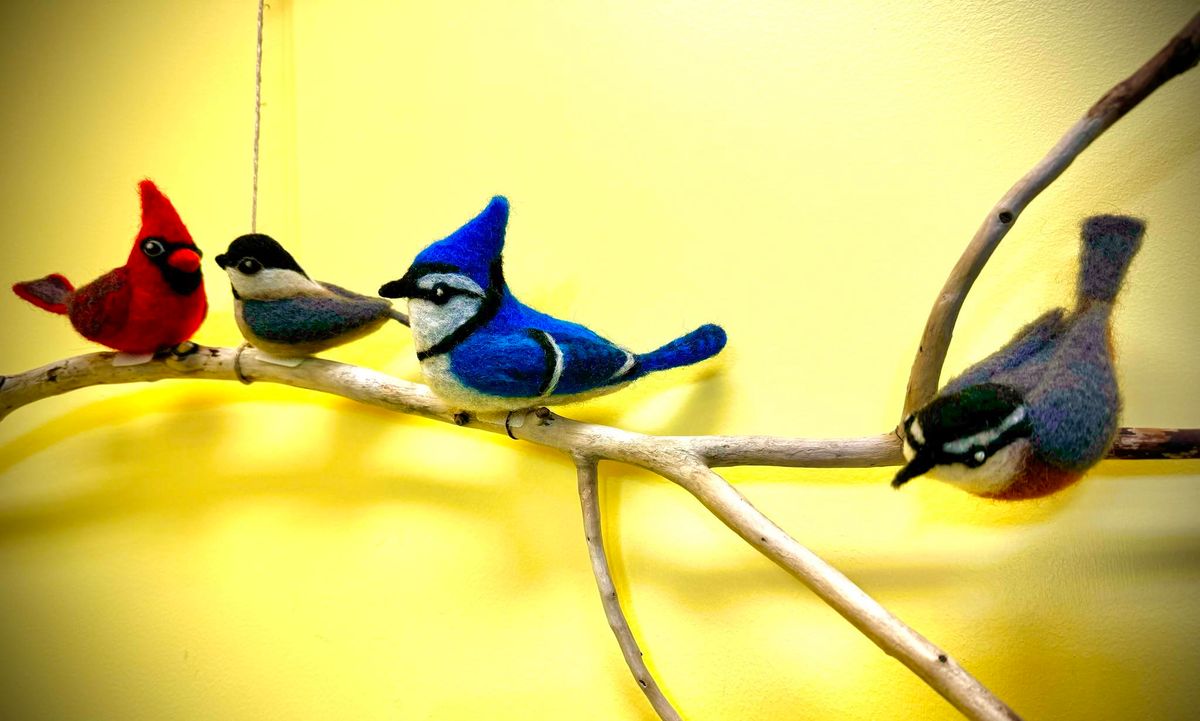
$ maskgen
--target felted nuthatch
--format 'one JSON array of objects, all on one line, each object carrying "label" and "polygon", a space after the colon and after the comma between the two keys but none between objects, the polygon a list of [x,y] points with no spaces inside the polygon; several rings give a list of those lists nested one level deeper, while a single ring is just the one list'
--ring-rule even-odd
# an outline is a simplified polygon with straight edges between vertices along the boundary
[{"label": "felted nuthatch", "polygon": [[236,321],[244,337],[265,355],[264,360],[284,361],[283,365],[295,365],[305,357],[354,340],[374,332],[390,319],[407,324],[407,316],[393,309],[390,302],[379,298],[360,295],[335,285],[312,280],[288,251],[268,235],[250,234],[235,238],[226,252],[216,257],[216,264],[226,271],[231,281]]},{"label": "felted nuthatch", "polygon": [[453,407],[474,411],[512,411],[540,405],[569,403],[612,392],[652,372],[696,363],[717,354],[725,345],[726,333],[716,325],[705,325],[649,353],[636,354],[604,338],[584,326],[544,314],[519,302],[506,285],[501,258],[509,212],[508,200],[497,195],[481,213],[450,236],[428,246],[417,257],[404,276],[381,287],[381,296],[407,299],[417,355],[429,386]]},{"label": "felted nuthatch", "polygon": [[1114,369],[1110,327],[1113,304],[1129,265],[1141,244],[1145,223],[1125,216],[1095,216],[1084,221],[1076,306],[1070,314],[1062,308],[1049,311],[1019,331],[1009,343],[947,384],[931,402],[904,420],[905,454],[908,461],[891,482],[895,488],[925,473],[981,496],[1008,501],[1047,496],[1073,483],[1105,456],[1115,439],[1120,400]]}]

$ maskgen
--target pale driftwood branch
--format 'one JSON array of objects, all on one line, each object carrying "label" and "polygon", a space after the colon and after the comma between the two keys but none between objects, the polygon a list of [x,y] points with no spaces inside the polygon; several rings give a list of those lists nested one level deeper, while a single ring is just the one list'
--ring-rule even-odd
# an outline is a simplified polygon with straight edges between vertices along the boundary
[{"label": "pale driftwood branch", "polygon": [[607,620],[617,640],[627,665],[653,708],[663,721],[682,721],[681,717],[666,698],[644,662],[642,653],[623,612],[613,579],[604,546],[598,492],[597,463],[595,459],[582,457],[574,459],[577,466],[578,488],[582,510],[586,543],[593,572]]},{"label": "pale driftwood branch", "polygon": [[1027,205],[1054,180],[1102,133],[1165,82],[1195,66],[1200,58],[1200,14],[1197,14],[1168,44],[1131,76],[1106,93],[1066,134],[1032,170],[1019,180],[989,212],[947,279],[930,312],[911,371],[904,404],[904,417],[932,399],[936,393],[956,321],[970,288],[995,250]]},{"label": "pale driftwood branch", "polygon": [[[684,487],[733,530],[763,554],[802,581],[890,655],[896,657],[971,719],[995,721],[1017,718],[1003,703],[944,653],[893,616],[841,574],[770,521],[726,481],[708,468],[707,463],[787,464],[852,465],[851,457],[860,457],[866,466],[887,462],[878,437],[832,441],[824,453],[817,441],[748,437],[743,449],[737,437],[656,437],[596,424],[579,423],[540,408],[506,417],[472,416],[459,424],[503,434],[560,450],[575,459],[614,460],[645,468]],[[180,358],[170,357],[138,366],[113,367],[111,353],[98,353],[71,358],[6,379],[0,390],[0,418],[27,403],[87,386],[178,378],[267,381],[341,396],[371,405],[451,423],[462,421],[425,386],[392,378],[376,371],[318,359],[308,360],[294,369],[262,362],[257,351],[202,347],[196,353]]]},{"label": "pale driftwood branch", "polygon": [[[748,543],[803,582],[890,655],[895,656],[971,719],[1013,719],[1015,715],[947,655],[893,616],[840,573],[783,531],[716,473],[709,466],[873,467],[900,463],[899,440],[892,434],[845,439],[794,439],[763,436],[652,436],[596,424],[580,423],[539,408],[511,417],[470,417],[465,425],[552,447],[590,465],[603,458],[646,468],[682,486]],[[272,382],[337,395],[374,406],[451,423],[461,420],[424,385],[403,381],[372,370],[318,359],[310,359],[293,369],[259,361],[257,351],[202,347],[195,353],[181,358],[169,357],[138,366],[113,367],[111,353],[97,353],[71,358],[4,379],[0,389],[0,418],[28,403],[88,386],[176,379],[239,380]],[[1163,458],[1196,455],[1200,430],[1124,429],[1114,455]],[[580,470],[581,493],[589,478]],[[653,680],[634,668],[635,678]]]}]

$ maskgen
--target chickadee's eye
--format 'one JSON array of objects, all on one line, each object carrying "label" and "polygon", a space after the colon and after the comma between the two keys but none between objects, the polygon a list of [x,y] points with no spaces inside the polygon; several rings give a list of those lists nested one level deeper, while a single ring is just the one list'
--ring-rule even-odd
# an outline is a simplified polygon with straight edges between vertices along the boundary
[{"label": "chickadee's eye", "polygon": [[446,303],[449,299],[450,295],[449,290],[449,286],[443,283],[436,283],[432,289],[433,299],[435,303],[442,304]]},{"label": "chickadee's eye", "polygon": [[163,243],[157,239],[150,238],[143,241],[141,245],[142,252],[148,257],[156,257],[162,255],[165,251],[165,247]]},{"label": "chickadee's eye", "polygon": [[256,259],[252,257],[245,257],[237,263],[237,268],[242,274],[249,275],[257,274],[262,268],[261,263]]}]

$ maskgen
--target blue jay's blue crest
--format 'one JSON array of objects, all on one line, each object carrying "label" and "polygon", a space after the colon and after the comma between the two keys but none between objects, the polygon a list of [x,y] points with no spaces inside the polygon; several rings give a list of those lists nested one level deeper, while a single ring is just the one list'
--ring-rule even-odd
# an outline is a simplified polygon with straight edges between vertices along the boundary
[{"label": "blue jay's blue crest", "polygon": [[493,262],[499,259],[503,249],[509,213],[509,203],[504,196],[495,196],[479,214],[449,236],[428,246],[414,259],[414,265],[423,264],[455,266],[458,272],[469,277],[480,286],[486,288],[489,282],[489,274]]},{"label": "blue jay's blue crest", "polygon": [[428,383],[444,399],[463,410],[515,410],[541,404],[569,403],[616,390],[648,373],[696,363],[717,354],[726,344],[725,331],[716,325],[705,325],[648,353],[636,354],[608,340],[584,326],[547,315],[521,303],[509,289],[504,278],[501,259],[508,216],[508,200],[497,195],[482,212],[457,231],[423,250],[403,277],[380,287],[381,296],[408,299],[417,356]]}]

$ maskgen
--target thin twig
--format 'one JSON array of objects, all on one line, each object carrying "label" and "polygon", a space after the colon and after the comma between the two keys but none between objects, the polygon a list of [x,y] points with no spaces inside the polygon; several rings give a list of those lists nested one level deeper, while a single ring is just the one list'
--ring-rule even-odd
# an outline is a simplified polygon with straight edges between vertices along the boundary
[{"label": "thin twig", "polygon": [[929,315],[910,374],[904,405],[903,417],[926,404],[936,393],[956,321],[968,293],[986,263],[1027,205],[1054,180],[1102,133],[1165,82],[1195,66],[1200,58],[1200,14],[1197,14],[1168,44],[1131,76],[1106,93],[1066,134],[1033,169],[1018,181],[990,211],[950,274]]},{"label": "thin twig", "polygon": [[642,653],[623,612],[613,579],[604,547],[598,493],[597,463],[595,459],[583,457],[576,459],[578,487],[582,510],[585,536],[591,564],[607,620],[616,638],[625,660],[635,679],[655,711],[663,721],[682,721],[681,717],[666,698],[644,662]]}]

